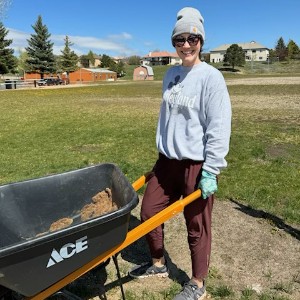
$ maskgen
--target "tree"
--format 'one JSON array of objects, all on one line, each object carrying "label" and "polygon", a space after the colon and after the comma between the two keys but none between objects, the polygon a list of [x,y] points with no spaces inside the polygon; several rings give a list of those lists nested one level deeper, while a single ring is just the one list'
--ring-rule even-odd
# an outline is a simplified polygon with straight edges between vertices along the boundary
[{"label": "tree", "polygon": [[47,25],[43,25],[42,18],[39,14],[36,24],[31,27],[35,30],[35,34],[31,34],[31,38],[27,41],[29,46],[26,49],[28,54],[28,58],[26,62],[28,67],[26,71],[31,72],[35,72],[40,74],[42,79],[44,78],[44,74],[47,74],[56,72],[56,65],[55,58],[53,52],[53,44],[50,40],[51,35],[48,31]]},{"label": "tree", "polygon": [[79,59],[80,63],[81,66],[85,68],[89,68],[89,57],[88,59],[87,55],[81,55]]},{"label": "tree", "polygon": [[110,63],[109,68],[108,66],[109,70],[116,72],[118,77],[121,77],[125,75],[125,66],[123,62],[121,61],[120,60],[117,64],[115,61],[111,60]]},{"label": "tree", "polygon": [[69,73],[76,71],[78,68],[77,63],[78,61],[78,57],[74,51],[72,51],[70,47],[73,45],[69,39],[69,38],[67,35],[65,39],[64,38],[65,43],[65,47],[64,48],[61,52],[62,52],[62,55],[60,57],[60,61],[59,63],[61,70],[67,74],[67,78],[69,78]]},{"label": "tree", "polygon": [[15,73],[16,72],[17,60],[13,55],[14,51],[13,49],[7,48],[11,45],[12,41],[11,39],[6,39],[6,37],[8,33],[8,31],[0,21],[0,74],[5,74],[11,72],[11,73]]},{"label": "tree", "polygon": [[28,55],[26,51],[22,51],[20,48],[19,53],[20,53],[18,59],[18,64],[17,68],[18,68],[19,75],[24,76],[25,69],[26,71],[28,67],[27,66],[26,62],[28,58]]},{"label": "tree", "polygon": [[4,18],[6,14],[6,12],[11,4],[12,1],[10,0],[0,0],[0,19]]},{"label": "tree", "polygon": [[288,55],[288,51],[284,41],[282,37],[280,37],[275,48],[275,52],[280,62],[281,61],[282,61],[286,59]]},{"label": "tree", "polygon": [[140,65],[141,57],[139,56],[130,56],[128,59],[128,64],[131,65]]},{"label": "tree", "polygon": [[269,52],[269,56],[268,58],[270,63],[274,62],[278,60],[277,57],[277,55],[274,49],[270,49]]},{"label": "tree", "polygon": [[236,44],[232,44],[226,51],[226,52],[224,56],[224,62],[225,62],[229,63],[232,67],[234,70],[234,67],[238,65],[239,66],[243,65],[245,62],[245,55],[243,50],[242,47],[241,47]]},{"label": "tree", "polygon": [[115,62],[107,55],[103,54],[102,56],[101,63],[101,67],[104,68],[109,68],[113,67],[112,64],[113,63]]},{"label": "tree", "polygon": [[287,46],[288,54],[288,58],[290,59],[294,59],[299,58],[300,54],[300,51],[298,46],[293,40],[289,40],[289,42]]},{"label": "tree", "polygon": [[121,77],[125,75],[125,65],[123,61],[122,63],[121,59],[116,65],[116,70],[118,78],[119,77]]},{"label": "tree", "polygon": [[94,56],[95,54],[90,50],[87,55],[87,57],[89,61],[89,65],[90,65],[94,66],[95,62],[95,57]]}]

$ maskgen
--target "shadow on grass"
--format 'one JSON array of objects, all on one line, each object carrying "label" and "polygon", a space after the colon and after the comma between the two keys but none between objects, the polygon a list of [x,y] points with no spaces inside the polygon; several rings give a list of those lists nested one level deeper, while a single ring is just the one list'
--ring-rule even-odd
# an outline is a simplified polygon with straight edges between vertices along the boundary
[{"label": "shadow on grass", "polygon": [[235,69],[231,67],[221,67],[217,69],[220,71],[235,72],[240,72],[240,70],[239,69]]},{"label": "shadow on grass", "polygon": [[[88,272],[69,284],[64,288],[46,299],[53,300],[63,300],[67,299],[74,300],[87,300],[98,296],[100,300],[107,300],[105,283],[108,277],[106,266],[110,263],[111,259],[109,258],[98,266]],[[116,286],[119,284],[116,280]]]},{"label": "shadow on grass", "polygon": [[273,224],[278,228],[283,230],[295,238],[299,240],[300,240],[300,230],[297,229],[287,224],[280,218],[276,216],[262,210],[257,210],[243,204],[233,199],[229,200],[239,206],[237,209],[244,213],[256,218],[266,219],[272,221]]}]

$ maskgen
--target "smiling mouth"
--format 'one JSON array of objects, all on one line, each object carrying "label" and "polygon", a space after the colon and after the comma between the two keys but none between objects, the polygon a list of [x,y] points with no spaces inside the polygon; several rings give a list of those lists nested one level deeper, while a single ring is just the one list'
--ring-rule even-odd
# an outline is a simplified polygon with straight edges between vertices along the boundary
[{"label": "smiling mouth", "polygon": [[191,50],[189,51],[181,51],[182,54],[186,56],[188,56],[193,55],[195,51]]}]

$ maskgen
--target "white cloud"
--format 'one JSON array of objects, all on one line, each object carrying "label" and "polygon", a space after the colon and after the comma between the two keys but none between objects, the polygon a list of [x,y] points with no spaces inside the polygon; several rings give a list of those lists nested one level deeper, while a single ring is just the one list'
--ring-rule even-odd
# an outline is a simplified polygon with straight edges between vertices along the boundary
[{"label": "white cloud", "polygon": [[[89,36],[76,36],[68,35],[69,39],[74,45],[70,48],[79,55],[83,54],[87,54],[90,49],[97,54],[120,55],[133,55],[134,51],[124,43],[124,41],[131,40],[132,36],[127,33],[122,33],[118,35],[112,35],[105,39]],[[31,34],[17,30],[12,28],[8,28],[9,32],[7,38],[13,40],[11,46],[16,52],[23,51],[28,45],[27,39],[30,39]],[[54,44],[53,49],[54,54],[59,55],[64,47],[64,43],[65,35],[59,35],[51,34],[50,39]]]},{"label": "white cloud", "polygon": [[27,39],[31,38],[29,33],[24,33],[24,32],[9,28],[7,28],[8,32],[7,38],[13,40],[13,43],[9,46],[12,48],[16,51],[20,51],[20,50],[24,51],[26,46],[27,46]]},{"label": "white cloud", "polygon": [[112,39],[116,39],[127,40],[131,40],[133,38],[132,35],[129,34],[125,32],[122,33],[117,35],[118,34],[114,35],[109,35],[109,38]]}]

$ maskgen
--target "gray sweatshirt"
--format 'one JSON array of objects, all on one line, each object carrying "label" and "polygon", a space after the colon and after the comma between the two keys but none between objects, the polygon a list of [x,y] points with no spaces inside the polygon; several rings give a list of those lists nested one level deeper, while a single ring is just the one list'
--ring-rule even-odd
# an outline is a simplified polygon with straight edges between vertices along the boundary
[{"label": "gray sweatshirt", "polygon": [[163,95],[157,129],[156,138],[157,147],[159,152],[172,159],[190,159],[198,161],[204,161],[203,169],[217,175],[221,170],[227,166],[225,158],[229,150],[229,145],[231,129],[231,106],[229,94],[223,77],[220,71],[204,62],[202,62],[192,67],[176,66],[170,68],[165,75],[163,82]]}]

